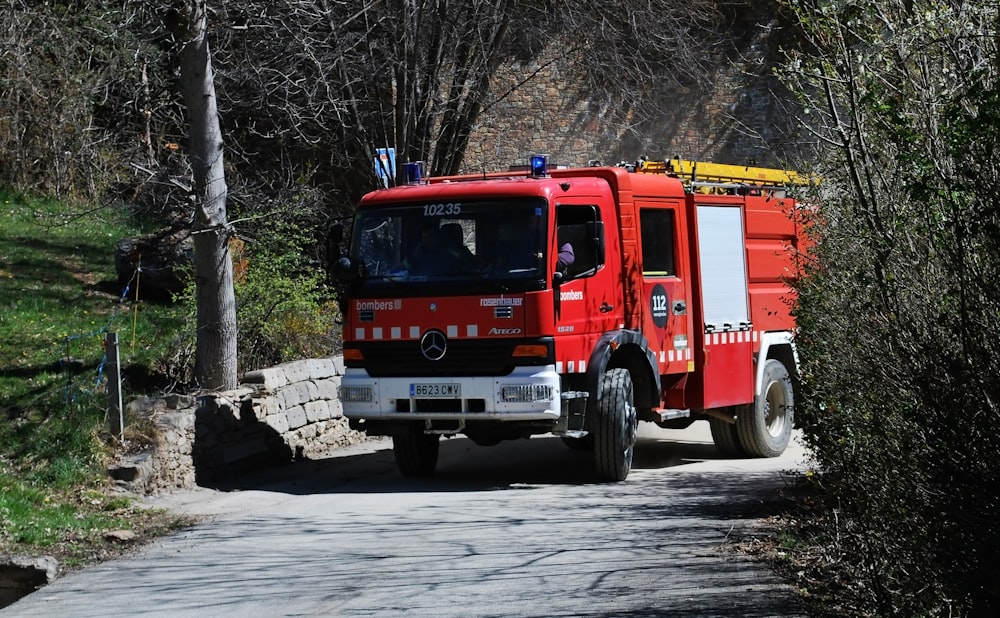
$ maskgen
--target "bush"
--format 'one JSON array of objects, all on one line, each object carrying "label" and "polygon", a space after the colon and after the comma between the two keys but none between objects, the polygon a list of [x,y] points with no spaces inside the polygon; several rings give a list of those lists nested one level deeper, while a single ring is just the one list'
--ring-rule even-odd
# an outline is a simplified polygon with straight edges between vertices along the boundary
[{"label": "bush", "polygon": [[336,304],[324,297],[326,292],[323,281],[323,273],[315,269],[302,269],[297,255],[277,254],[264,250],[249,256],[244,277],[236,283],[239,336],[239,368],[243,372],[270,366],[290,360],[331,356],[339,346],[339,328],[336,321],[339,316]]},{"label": "bush", "polygon": [[1000,343],[994,335],[1000,328],[1000,186],[1000,66],[997,47],[998,9],[995,3],[967,3],[954,7],[928,2],[794,2],[814,53],[791,59],[789,70],[814,117],[813,128],[830,141],[822,156],[824,185],[814,226],[816,266],[799,285],[799,348],[803,369],[801,409],[796,416],[832,496],[837,515],[828,519],[834,554],[857,565],[859,587],[867,592],[869,610],[887,616],[938,615],[995,615],[1000,609],[1000,532],[994,522],[1000,501]]},{"label": "bush", "polygon": [[[339,309],[325,280],[326,274],[315,260],[306,259],[310,238],[303,230],[309,228],[308,216],[298,215],[289,210],[272,217],[270,225],[252,231],[261,238],[249,242],[234,237],[229,243],[233,265],[238,334],[238,368],[241,373],[271,366],[291,360],[332,356],[340,349]],[[188,277],[189,282],[184,293],[177,299],[185,309],[187,326],[176,336],[173,343],[158,363],[158,370],[173,384],[188,386],[193,385],[193,366],[196,337],[196,309],[193,277]]]}]

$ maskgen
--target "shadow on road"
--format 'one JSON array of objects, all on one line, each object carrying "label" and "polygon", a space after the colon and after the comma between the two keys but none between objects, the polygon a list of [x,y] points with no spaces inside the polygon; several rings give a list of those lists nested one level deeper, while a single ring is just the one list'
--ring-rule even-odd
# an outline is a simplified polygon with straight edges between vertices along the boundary
[{"label": "shadow on road", "polygon": [[[463,437],[442,440],[437,474],[429,478],[407,478],[400,476],[395,467],[390,440],[381,441],[366,452],[355,454],[333,453],[330,457],[302,460],[258,471],[216,480],[205,486],[223,491],[258,490],[300,495],[338,493],[392,493],[492,491],[510,489],[530,489],[535,486],[596,484],[592,452],[570,450],[557,437],[545,436],[525,440],[506,442],[490,447],[480,447]],[[712,443],[690,442],[640,436],[633,462],[633,478],[639,471],[664,469],[694,463],[724,459]]]}]

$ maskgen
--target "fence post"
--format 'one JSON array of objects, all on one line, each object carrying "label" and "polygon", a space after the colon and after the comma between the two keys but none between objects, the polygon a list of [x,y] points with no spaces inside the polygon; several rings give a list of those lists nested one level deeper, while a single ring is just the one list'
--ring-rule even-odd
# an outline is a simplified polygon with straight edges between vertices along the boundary
[{"label": "fence post", "polygon": [[108,374],[109,418],[110,432],[119,437],[119,441],[124,441],[124,424],[121,385],[120,360],[117,332],[106,332],[105,344],[108,357]]}]

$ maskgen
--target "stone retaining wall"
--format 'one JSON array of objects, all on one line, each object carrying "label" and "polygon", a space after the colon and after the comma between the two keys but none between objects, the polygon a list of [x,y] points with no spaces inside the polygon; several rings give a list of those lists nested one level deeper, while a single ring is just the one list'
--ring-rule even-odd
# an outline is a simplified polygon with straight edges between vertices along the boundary
[{"label": "stone retaining wall", "polygon": [[134,490],[148,493],[203,484],[221,476],[264,464],[318,456],[334,448],[363,441],[365,436],[348,428],[337,396],[343,367],[340,357],[297,361],[246,374],[240,387],[231,391],[194,395],[172,395],[161,399],[132,402],[128,408],[129,416],[147,417],[154,427],[155,443],[143,452],[123,460],[110,469],[111,475]]},{"label": "stone retaining wall", "polygon": [[[798,105],[771,70],[783,57],[780,48],[784,29],[768,8],[749,9],[742,22],[730,23],[732,51],[705,60],[711,69],[698,83],[674,90],[667,101],[653,110],[601,106],[586,73],[582,56],[565,50],[575,48],[574,42],[556,39],[540,56],[524,64],[517,60],[501,67],[492,81],[489,95],[470,135],[461,170],[464,174],[507,169],[510,164],[525,164],[531,154],[548,154],[550,163],[569,166],[586,165],[594,158],[611,165],[645,156],[652,159],[681,158],[734,164],[779,165],[802,149],[802,139],[796,135]],[[663,65],[664,74],[675,72],[677,67]],[[607,84],[612,91],[622,85]]]}]

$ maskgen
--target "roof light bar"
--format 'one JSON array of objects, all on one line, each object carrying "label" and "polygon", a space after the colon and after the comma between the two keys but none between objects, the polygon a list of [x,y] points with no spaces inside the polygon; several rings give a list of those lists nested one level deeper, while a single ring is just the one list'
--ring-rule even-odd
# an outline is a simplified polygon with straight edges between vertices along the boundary
[{"label": "roof light bar", "polygon": [[547,155],[536,154],[531,156],[530,161],[530,173],[531,177],[537,178],[548,177],[547,168]]},{"label": "roof light bar", "polygon": [[424,170],[424,161],[417,161],[415,162],[409,162],[404,165],[405,177],[407,185],[416,185],[423,184]]}]

